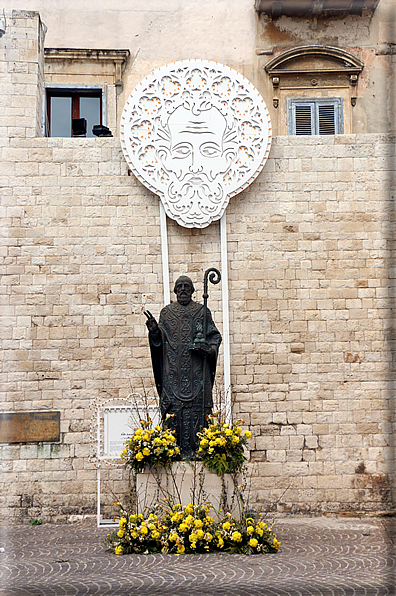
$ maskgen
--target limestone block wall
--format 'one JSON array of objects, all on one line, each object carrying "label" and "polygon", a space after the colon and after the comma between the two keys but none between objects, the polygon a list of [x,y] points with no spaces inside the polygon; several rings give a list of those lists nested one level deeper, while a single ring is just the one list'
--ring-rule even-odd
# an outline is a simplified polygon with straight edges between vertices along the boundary
[{"label": "limestone block wall", "polygon": [[[249,468],[251,504],[265,510],[366,513],[392,510],[394,396],[392,350],[395,339],[393,315],[394,137],[385,135],[345,135],[332,137],[276,137],[264,170],[250,188],[231,200],[227,213],[233,412],[253,431]],[[14,138],[9,136],[0,150],[0,183],[2,234],[1,333],[1,410],[5,412],[56,410],[61,412],[61,442],[2,445],[0,511],[15,522],[37,517],[53,521],[96,511],[96,468],[88,461],[90,406],[94,400],[121,397],[150,386],[152,375],[142,309],[147,307],[156,317],[163,303],[158,199],[129,174],[117,139]],[[187,230],[168,220],[170,279],[185,271],[196,281],[197,300],[202,301],[202,275],[207,266],[220,266],[220,240],[218,223],[204,230]],[[104,513],[109,516],[114,495],[123,497],[128,491],[127,473],[121,469],[102,469]],[[221,289],[212,285],[209,304],[221,329]]]},{"label": "limestone block wall", "polygon": [[0,143],[4,144],[4,139],[10,136],[22,138],[41,136],[44,71],[44,41],[46,29],[40,18],[39,13],[28,11],[5,10],[6,33],[0,43]]}]

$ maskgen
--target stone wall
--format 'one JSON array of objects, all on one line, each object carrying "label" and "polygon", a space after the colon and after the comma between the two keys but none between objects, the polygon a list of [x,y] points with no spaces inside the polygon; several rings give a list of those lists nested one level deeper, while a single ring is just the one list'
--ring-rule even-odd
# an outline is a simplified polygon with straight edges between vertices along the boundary
[{"label": "stone wall", "polygon": [[9,136],[21,138],[41,136],[44,74],[44,42],[46,27],[41,21],[39,13],[27,11],[15,11],[9,10],[4,12],[6,25],[6,35],[2,38],[0,46],[0,141],[3,145],[4,140]]},{"label": "stone wall", "polygon": [[[391,509],[392,421],[393,263],[392,259],[394,138],[384,135],[318,137],[275,137],[267,165],[249,189],[232,199],[227,210],[233,412],[252,430],[251,455],[251,502],[268,510],[377,512]],[[163,300],[158,199],[129,174],[117,139],[7,138],[0,155],[0,189],[2,200],[2,282],[1,287],[2,411],[56,410],[61,412],[61,444],[2,445],[2,473],[1,512],[16,520],[42,516],[53,520],[96,511],[96,468],[88,461],[90,408],[93,400],[121,397],[150,384],[152,378],[143,307],[158,315]],[[196,282],[197,298],[201,302],[203,269],[211,265],[220,267],[220,243],[218,223],[204,230],[187,230],[168,220],[170,279],[185,271]],[[109,488],[118,496],[128,488],[124,470],[102,469],[107,512],[113,499]],[[220,289],[212,286],[209,304],[221,329]]]}]

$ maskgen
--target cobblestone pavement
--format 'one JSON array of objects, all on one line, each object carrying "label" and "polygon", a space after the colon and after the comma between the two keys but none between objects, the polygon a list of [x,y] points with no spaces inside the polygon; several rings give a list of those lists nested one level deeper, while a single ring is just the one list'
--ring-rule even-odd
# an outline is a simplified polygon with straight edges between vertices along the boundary
[{"label": "cobblestone pavement", "polygon": [[0,596],[146,596],[150,595],[171,596],[256,596],[260,595],[283,596],[331,596],[396,595],[395,568],[396,520],[367,518],[327,518],[290,517],[277,519],[276,532],[278,539],[282,541],[281,552],[277,554],[251,556],[219,554],[191,555],[138,555],[116,556],[109,553],[102,541],[109,530],[94,527],[91,523],[78,523],[66,525],[18,526],[2,528],[0,545],[6,550],[0,556]]}]

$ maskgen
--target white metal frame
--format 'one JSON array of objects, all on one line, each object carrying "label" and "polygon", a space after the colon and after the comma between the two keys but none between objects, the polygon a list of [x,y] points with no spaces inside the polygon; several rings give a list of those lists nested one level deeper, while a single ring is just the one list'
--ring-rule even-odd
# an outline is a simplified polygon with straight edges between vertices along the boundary
[{"label": "white metal frame", "polygon": [[[226,422],[231,423],[232,412],[231,411],[231,387],[230,364],[230,340],[229,317],[228,286],[228,263],[227,240],[227,234],[226,211],[220,219],[221,270],[222,296],[223,332],[224,374],[225,418],[226,416]],[[164,304],[169,304],[170,300],[169,271],[169,264],[166,213],[161,201],[160,203],[160,220],[161,240],[162,260],[163,282]]]},{"label": "white metal frame", "polygon": [[101,412],[103,412],[104,423],[103,446],[106,444],[106,434],[109,430],[105,414],[106,410],[113,411],[122,410],[132,413],[134,409],[133,406],[112,406],[108,404],[104,404],[97,407],[96,417],[97,415],[97,469],[97,527],[105,527],[116,526],[119,524],[111,520],[101,519],[101,463],[110,460],[120,459],[114,456],[101,456],[101,434],[100,430],[101,418]]}]

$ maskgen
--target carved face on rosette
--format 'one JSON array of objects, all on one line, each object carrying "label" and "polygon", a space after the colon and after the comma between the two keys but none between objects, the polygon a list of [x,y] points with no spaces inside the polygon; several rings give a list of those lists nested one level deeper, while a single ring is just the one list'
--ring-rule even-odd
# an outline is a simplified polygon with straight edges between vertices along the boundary
[{"label": "carved face on rosette", "polygon": [[199,60],[189,60],[173,63],[156,70],[145,78],[131,94],[124,109],[121,121],[121,144],[126,159],[132,171],[141,182],[160,197],[168,216],[184,227],[204,228],[222,216],[231,196],[238,194],[255,179],[263,167],[269,153],[271,140],[271,128],[268,110],[261,96],[255,88],[245,77],[229,67],[214,62]]}]

